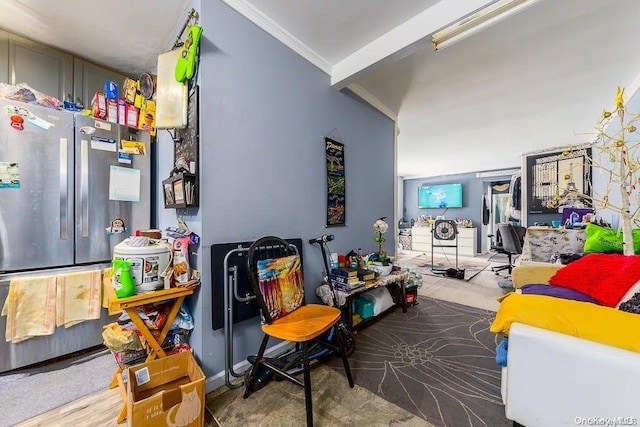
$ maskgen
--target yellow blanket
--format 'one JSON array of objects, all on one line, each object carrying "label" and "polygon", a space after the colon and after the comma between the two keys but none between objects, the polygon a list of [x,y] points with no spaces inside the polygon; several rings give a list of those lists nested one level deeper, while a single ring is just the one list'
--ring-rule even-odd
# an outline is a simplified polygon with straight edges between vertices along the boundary
[{"label": "yellow blanket", "polygon": [[56,322],[56,326],[62,326],[69,327],[86,320],[92,320],[100,318],[102,294],[102,276],[100,270],[72,273],[57,276]]},{"label": "yellow blanket", "polygon": [[520,323],[569,335],[640,353],[640,315],[590,303],[564,299],[547,296],[510,293],[502,300],[495,319],[490,328],[491,332],[508,336],[510,328],[513,323]]},{"label": "yellow blanket", "polygon": [[56,276],[45,276],[41,277],[11,279],[9,293],[2,309],[2,315],[7,316],[5,338],[7,342],[18,343],[34,336],[50,335],[54,333],[56,314]]}]

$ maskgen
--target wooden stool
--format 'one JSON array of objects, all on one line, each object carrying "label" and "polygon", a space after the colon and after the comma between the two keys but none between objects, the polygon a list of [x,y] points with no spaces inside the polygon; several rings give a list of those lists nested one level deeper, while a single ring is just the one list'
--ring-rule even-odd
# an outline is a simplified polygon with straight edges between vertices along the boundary
[{"label": "wooden stool", "polygon": [[[137,295],[127,298],[111,300],[112,307],[126,311],[130,318],[147,342],[151,349],[144,363],[167,356],[161,346],[166,337],[177,314],[186,296],[193,294],[195,288],[177,287],[175,288],[165,289]],[[168,301],[172,301],[170,310],[167,316],[164,326],[161,331],[160,335],[157,340],[142,319],[139,317],[137,308],[144,305]],[[118,367],[110,384],[110,388],[119,387],[120,394],[123,401],[123,406],[116,420],[116,423],[121,423],[127,418],[127,396],[126,387],[122,377],[123,367]]]}]

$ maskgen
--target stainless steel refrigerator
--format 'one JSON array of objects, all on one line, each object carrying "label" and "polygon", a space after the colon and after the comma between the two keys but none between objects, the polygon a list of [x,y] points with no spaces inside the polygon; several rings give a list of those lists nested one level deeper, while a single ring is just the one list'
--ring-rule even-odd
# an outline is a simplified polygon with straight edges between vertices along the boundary
[{"label": "stainless steel refrigerator", "polygon": [[[11,278],[89,270],[108,266],[112,256],[113,247],[136,230],[149,228],[150,208],[150,138],[148,132],[132,130],[115,124],[72,113],[0,98],[0,307],[5,303]],[[101,321],[86,321],[69,329],[57,328],[54,335],[33,338],[14,345],[0,338],[0,372],[34,363],[101,344],[102,325],[109,320],[104,309]],[[139,142],[143,154],[132,155],[119,152],[122,140]],[[6,318],[0,316],[0,334],[5,331]]]}]

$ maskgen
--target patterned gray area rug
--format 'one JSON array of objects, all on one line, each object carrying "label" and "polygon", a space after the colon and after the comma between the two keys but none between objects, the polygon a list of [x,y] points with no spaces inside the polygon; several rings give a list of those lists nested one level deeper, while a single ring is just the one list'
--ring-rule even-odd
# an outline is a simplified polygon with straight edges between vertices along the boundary
[{"label": "patterned gray area rug", "polygon": [[[488,330],[496,313],[458,304],[419,296],[419,304],[408,308],[407,314],[398,309],[385,315],[378,321],[358,332],[356,336],[356,350],[349,359],[354,380],[357,384],[437,426],[485,426],[496,427],[512,425],[505,417],[500,391],[500,368],[495,362],[495,348],[500,339]],[[333,368],[344,373],[340,358],[335,358],[330,362]]]}]

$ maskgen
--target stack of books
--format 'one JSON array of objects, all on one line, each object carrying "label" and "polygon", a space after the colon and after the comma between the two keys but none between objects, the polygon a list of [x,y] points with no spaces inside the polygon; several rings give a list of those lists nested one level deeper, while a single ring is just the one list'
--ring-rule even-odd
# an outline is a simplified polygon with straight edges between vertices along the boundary
[{"label": "stack of books", "polygon": [[331,282],[335,289],[346,293],[350,293],[354,290],[360,287],[364,286],[365,282],[358,277],[358,271],[355,269],[335,268],[331,269],[330,278]]},{"label": "stack of books", "polygon": [[364,269],[358,271],[358,275],[359,279],[365,281],[374,280],[376,276],[376,272],[371,270]]}]

